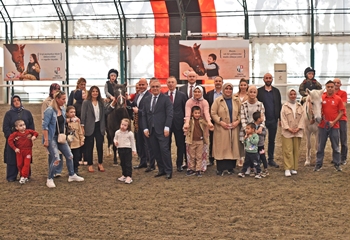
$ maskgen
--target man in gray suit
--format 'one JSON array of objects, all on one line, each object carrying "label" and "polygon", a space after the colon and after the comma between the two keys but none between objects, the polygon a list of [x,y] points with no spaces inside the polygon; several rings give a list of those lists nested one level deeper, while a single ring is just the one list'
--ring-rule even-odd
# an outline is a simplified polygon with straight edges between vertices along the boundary
[{"label": "man in gray suit", "polygon": [[159,172],[154,177],[159,177],[165,175],[167,179],[172,179],[172,163],[170,150],[169,145],[169,139],[170,127],[172,126],[173,112],[173,107],[169,97],[165,95],[160,92],[160,88],[161,86],[159,81],[155,80],[150,84],[151,90],[152,95],[145,98],[145,103],[142,110],[144,115],[142,119],[142,123],[144,135],[149,138],[152,147],[153,153],[157,162]]}]

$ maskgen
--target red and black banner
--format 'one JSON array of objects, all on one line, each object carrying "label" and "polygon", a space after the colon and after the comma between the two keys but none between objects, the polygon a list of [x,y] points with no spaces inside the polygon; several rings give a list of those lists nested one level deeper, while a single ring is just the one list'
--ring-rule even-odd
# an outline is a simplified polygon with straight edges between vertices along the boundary
[{"label": "red and black banner", "polygon": [[[154,15],[155,23],[155,32],[156,36],[154,40],[154,66],[155,78],[156,76],[163,84],[170,75],[174,76],[179,80],[179,44],[180,36],[161,36],[162,33],[180,33],[182,23],[178,6],[176,1],[167,1],[151,0],[151,3]],[[184,0],[182,1],[186,14],[186,23],[187,31],[191,31],[191,33],[203,33],[204,36],[198,36],[188,37],[187,40],[215,40],[217,29],[216,11],[215,9],[214,0]]]}]

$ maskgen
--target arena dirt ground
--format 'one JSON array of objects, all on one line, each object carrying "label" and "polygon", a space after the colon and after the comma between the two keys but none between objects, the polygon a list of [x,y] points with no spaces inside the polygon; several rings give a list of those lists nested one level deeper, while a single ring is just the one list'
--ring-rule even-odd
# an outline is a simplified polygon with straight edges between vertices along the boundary
[{"label": "arena dirt ground", "polygon": [[[57,187],[53,189],[46,188],[47,168],[47,153],[38,139],[34,147],[32,170],[32,177],[29,183],[21,186],[18,182],[8,183],[5,178],[5,163],[0,169],[0,239],[349,239],[350,233],[349,215],[350,209],[349,177],[350,173],[349,166],[343,166],[343,172],[335,172],[331,164],[331,151],[329,142],[327,146],[324,168],[319,172],[312,172],[315,161],[314,153],[311,167],[304,167],[305,155],[305,141],[303,141],[298,175],[288,178],[284,177],[283,167],[270,169],[270,176],[259,180],[249,177],[242,179],[234,175],[215,176],[215,167],[210,167],[203,177],[186,177],[184,172],[180,173],[175,171],[172,180],[153,177],[156,172],[146,173],[142,170],[135,170],[133,174],[134,182],[130,185],[115,181],[121,174],[121,168],[113,166],[111,157],[104,157],[106,172],[87,173],[87,167],[80,167],[80,174],[85,178],[84,182],[67,183],[67,171],[64,167],[63,177],[55,180]],[[40,105],[26,104],[26,108],[31,111],[35,119],[35,124],[41,136]],[[277,162],[282,165],[280,133],[278,132],[275,156]],[[2,115],[9,109],[9,105],[0,105]],[[4,147],[4,138],[1,139],[0,148]],[[2,127],[3,116],[0,121]],[[3,154],[0,159],[3,163]]]}]

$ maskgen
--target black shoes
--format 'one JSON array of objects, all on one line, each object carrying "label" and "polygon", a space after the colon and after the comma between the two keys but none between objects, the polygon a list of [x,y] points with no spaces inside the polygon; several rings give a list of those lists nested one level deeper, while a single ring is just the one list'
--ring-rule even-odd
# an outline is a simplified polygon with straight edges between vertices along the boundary
[{"label": "black shoes", "polygon": [[184,171],[183,170],[182,166],[178,167],[177,166],[177,171],[180,172]]},{"label": "black shoes", "polygon": [[172,178],[172,174],[170,173],[171,174],[166,174],[166,179],[171,179]]},{"label": "black shoes", "polygon": [[138,165],[136,166],[132,167],[135,169],[147,168],[147,165]]},{"label": "black shoes", "polygon": [[162,172],[164,173],[159,172],[153,177],[157,177],[155,178],[160,177],[166,175],[166,173]]},{"label": "black shoes", "polygon": [[146,172],[150,172],[155,170],[155,168],[151,168],[149,167],[144,171]]},{"label": "black shoes", "polygon": [[272,167],[279,168],[279,166],[274,160],[270,160],[268,163],[268,165]]}]

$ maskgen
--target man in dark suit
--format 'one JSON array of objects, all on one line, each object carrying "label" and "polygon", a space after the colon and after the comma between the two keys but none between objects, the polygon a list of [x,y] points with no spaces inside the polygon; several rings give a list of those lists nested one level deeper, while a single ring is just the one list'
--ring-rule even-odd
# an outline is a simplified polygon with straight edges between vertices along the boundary
[{"label": "man in dark suit", "polygon": [[173,118],[172,125],[170,129],[169,140],[169,145],[171,150],[172,137],[172,133],[174,134],[177,150],[177,157],[176,161],[177,171],[180,172],[184,170],[182,166],[185,152],[185,136],[183,131],[183,127],[185,114],[185,106],[187,99],[186,95],[182,92],[176,90],[177,81],[174,76],[170,76],[167,80],[167,85],[169,90],[166,93],[173,104]]},{"label": "man in dark suit", "polygon": [[259,101],[263,103],[265,108],[265,125],[268,130],[268,165],[278,168],[279,166],[274,160],[275,137],[277,132],[277,127],[280,120],[280,114],[282,106],[281,101],[281,96],[280,91],[276,88],[272,86],[273,79],[271,73],[266,73],[264,76],[265,85],[259,88],[258,89],[258,93],[257,97]]},{"label": "man in dark suit", "polygon": [[142,119],[142,123],[144,135],[149,138],[156,161],[157,161],[158,169],[159,170],[155,177],[159,177],[165,175],[167,179],[172,179],[172,164],[171,155],[169,147],[169,138],[170,128],[172,124],[173,116],[173,107],[169,97],[165,95],[160,92],[160,88],[161,86],[159,81],[153,81],[151,84],[152,95],[145,98],[145,103],[142,110],[144,115]]},{"label": "man in dark suit", "polygon": [[[155,168],[155,163],[154,158],[149,157],[151,156],[150,151],[148,140],[145,136],[143,132],[144,126],[143,128],[143,123],[142,119],[146,116],[144,116],[143,107],[145,103],[146,97],[151,95],[151,94],[147,89],[148,86],[147,81],[145,78],[141,78],[138,84],[139,86],[139,93],[135,96],[135,100],[133,102],[133,110],[135,114],[138,114],[138,131],[136,135],[136,139],[137,151],[140,161],[139,165],[135,166],[134,165],[134,169],[146,168],[146,172],[148,170],[150,171]],[[149,165],[147,169],[147,167],[147,162],[149,162]]]},{"label": "man in dark suit", "polygon": [[[214,80],[214,85],[215,89],[211,90],[206,94],[204,98],[208,101],[210,110],[213,103],[216,98],[222,95],[223,78],[221,76],[217,76]],[[214,132],[213,131],[209,131],[209,139],[210,143],[209,148],[209,162],[208,166],[210,166],[214,165],[214,159],[212,156],[213,137]],[[213,123],[214,125],[214,122]]]},{"label": "man in dark suit", "polygon": [[[195,86],[200,85],[196,83],[198,75],[194,71],[190,71],[187,76],[187,81],[189,81],[178,89],[178,90],[182,92],[186,95],[187,99],[191,98],[193,95],[193,90]],[[203,96],[205,96],[205,90],[203,87]]]}]

